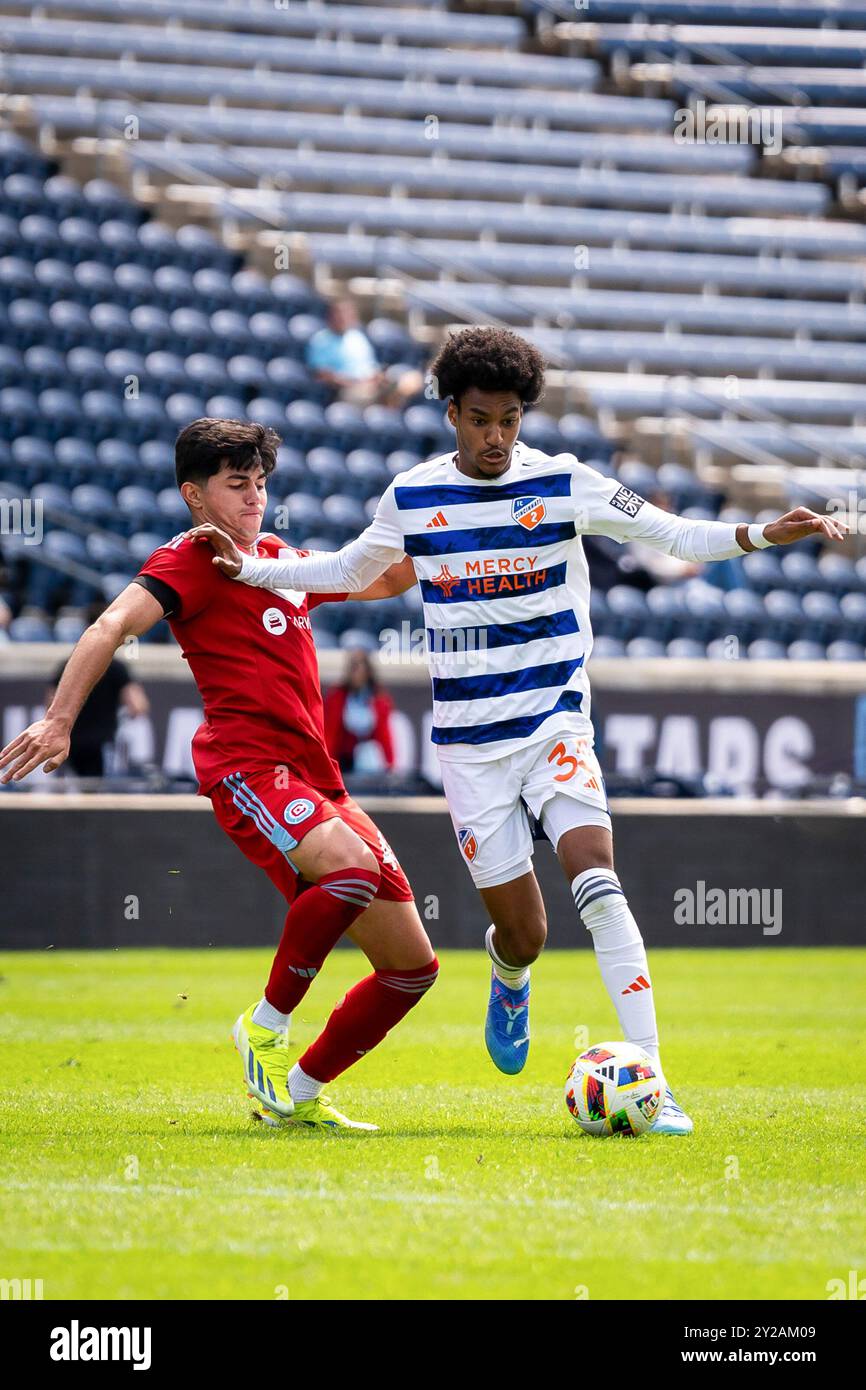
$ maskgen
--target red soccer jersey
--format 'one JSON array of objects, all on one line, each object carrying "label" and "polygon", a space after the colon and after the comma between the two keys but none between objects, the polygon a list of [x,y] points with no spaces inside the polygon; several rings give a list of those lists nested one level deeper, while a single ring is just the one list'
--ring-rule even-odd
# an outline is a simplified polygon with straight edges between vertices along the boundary
[{"label": "red soccer jersey", "polygon": [[[181,534],[156,550],[142,567],[138,578],[159,580],[177,595],[178,603],[165,614],[193,674],[203,702],[205,719],[191,742],[200,795],[206,794],[225,774],[257,765],[286,765],[299,779],[328,794],[344,790],[339,768],[327,752],[317,660],[309,616],[310,609],[325,601],[342,601],[346,594],[306,594],[289,590],[269,591],[229,579],[213,565],[210,545],[190,541]],[[258,537],[253,554],[274,557],[286,544],[269,533]],[[164,592],[155,584],[151,591],[163,600]]]}]

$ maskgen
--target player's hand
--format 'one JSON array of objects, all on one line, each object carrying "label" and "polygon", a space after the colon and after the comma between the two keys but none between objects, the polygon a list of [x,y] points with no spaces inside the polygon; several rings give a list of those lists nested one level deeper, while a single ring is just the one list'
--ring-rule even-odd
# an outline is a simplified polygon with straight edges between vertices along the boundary
[{"label": "player's hand", "polygon": [[240,573],[242,565],[242,555],[230,537],[223,531],[211,523],[204,523],[186,532],[185,537],[195,542],[208,542],[213,548],[215,552],[213,564],[229,577],[236,578]]},{"label": "player's hand", "polygon": [[67,726],[46,717],[32,724],[0,751],[0,769],[5,769],[0,779],[0,784],[21,780],[36,768],[43,766],[45,772],[53,772],[68,758],[70,743],[70,733]]},{"label": "player's hand", "polygon": [[833,516],[820,515],[805,507],[799,507],[764,527],[763,532],[766,539],[776,545],[785,545],[810,537],[823,536],[830,540],[842,541],[848,533],[848,527]]}]

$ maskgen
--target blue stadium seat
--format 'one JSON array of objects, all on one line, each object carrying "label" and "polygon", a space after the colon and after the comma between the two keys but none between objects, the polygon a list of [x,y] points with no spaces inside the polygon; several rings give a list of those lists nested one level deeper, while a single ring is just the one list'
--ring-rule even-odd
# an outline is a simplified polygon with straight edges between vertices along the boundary
[{"label": "blue stadium seat", "polygon": [[35,261],[44,258],[61,256],[73,261],[69,241],[63,237],[60,228],[63,224],[56,223],[53,218],[41,213],[32,213],[20,219],[14,244],[14,249],[21,249],[22,254],[27,254]]},{"label": "blue stadium seat", "polygon": [[37,431],[42,420],[38,401],[33,392],[22,387],[10,387],[0,389],[0,431],[5,437],[13,439],[18,435]]},{"label": "blue stadium seat", "polygon": [[328,436],[327,425],[321,406],[310,400],[298,399],[292,401],[285,409],[285,427],[289,432],[296,447],[308,451],[326,440]]},{"label": "blue stadium seat", "polygon": [[304,490],[313,492],[320,497],[324,497],[343,488],[346,480],[346,467],[345,456],[340,450],[326,446],[319,446],[308,451],[304,471]]},{"label": "blue stadium seat", "polygon": [[632,587],[620,584],[614,586],[607,592],[606,599],[611,635],[627,640],[639,635],[646,626],[648,610],[646,597],[641,591]]},{"label": "blue stadium seat", "polygon": [[168,537],[155,530],[148,532],[136,532],[129,537],[128,544],[129,555],[138,567],[142,566],[154,551],[161,546]]},{"label": "blue stadium seat", "polygon": [[73,512],[84,520],[101,523],[112,520],[116,514],[116,501],[114,495],[106,488],[94,483],[82,483],[73,488],[71,495]]},{"label": "blue stadium seat", "polygon": [[220,394],[207,399],[204,415],[215,418],[242,419],[249,418],[248,408],[243,399],[240,395],[235,396]]},{"label": "blue stadium seat", "polygon": [[[0,343],[0,389],[10,385],[21,385],[30,374],[25,367],[25,355],[10,344]],[[29,349],[26,351],[42,351],[42,345],[38,343],[34,349]]]},{"label": "blue stadium seat", "polygon": [[385,453],[400,448],[404,435],[403,420],[400,410],[374,403],[363,410],[363,442]]},{"label": "blue stadium seat", "polygon": [[345,484],[358,498],[365,499],[373,495],[380,495],[390,483],[390,477],[384,456],[375,450],[361,448],[352,450],[346,457],[345,464],[347,474]]},{"label": "blue stadium seat", "polygon": [[845,623],[845,637],[849,640],[860,642],[866,641],[866,595],[862,592],[851,592],[841,597],[839,601],[840,612]]},{"label": "blue stadium seat", "polygon": [[240,389],[252,391],[256,395],[266,395],[269,384],[267,370],[261,359],[249,354],[238,354],[228,359],[224,366],[223,374]]},{"label": "blue stadium seat", "polygon": [[325,498],[322,504],[323,515],[329,526],[340,532],[344,541],[352,539],[366,528],[366,516],[362,503],[356,499],[345,495],[332,495]]},{"label": "blue stadium seat", "polygon": [[794,640],[788,647],[787,652],[788,659],[794,661],[823,661],[825,657],[825,648],[820,643],[806,639]]},{"label": "blue stadium seat", "polygon": [[671,640],[667,645],[667,656],[676,659],[703,660],[707,654],[705,644],[701,641],[684,637]]},{"label": "blue stadium seat", "polygon": [[126,484],[117,493],[117,507],[120,515],[126,523],[129,533],[144,531],[155,525],[160,516],[160,511],[153,493],[139,484]]},{"label": "blue stadium seat", "polygon": [[286,427],[286,411],[280,400],[272,395],[254,397],[248,404],[246,411],[248,418],[282,433]]},{"label": "blue stadium seat", "polygon": [[96,450],[99,474],[115,488],[124,483],[133,483],[138,479],[140,468],[138,450],[127,440],[111,437],[97,444]]},{"label": "blue stadium seat", "polygon": [[787,649],[782,642],[770,639],[758,639],[750,643],[747,654],[750,660],[787,660]]},{"label": "blue stadium seat", "polygon": [[143,480],[156,487],[173,479],[175,475],[174,445],[162,440],[149,440],[143,441],[139,449],[139,458]]},{"label": "blue stadium seat", "polygon": [[[68,373],[66,360],[63,354],[53,347],[47,345],[39,344],[26,350],[23,356],[23,362],[28,380],[37,390],[67,382]],[[2,356],[0,356],[0,377],[2,377]]]},{"label": "blue stadium seat", "polygon": [[294,492],[287,496],[286,501],[288,507],[291,536],[310,535],[326,528],[321,499],[307,492]]},{"label": "blue stadium seat", "polygon": [[167,526],[172,528],[172,534],[187,529],[191,523],[190,513],[184,501],[175,486],[162,488],[156,495],[156,499],[160,517],[164,520]]},{"label": "blue stadium seat", "polygon": [[[50,481],[55,471],[55,455],[53,445],[42,437],[20,435],[11,441],[11,458],[5,470],[14,480],[26,486],[32,486],[37,480],[44,479]],[[0,393],[0,409],[2,409],[2,393]]]},{"label": "blue stadium seat", "polygon": [[90,345],[82,344],[70,348],[65,355],[67,369],[69,374],[75,381],[76,389],[80,390],[108,388],[111,382],[111,375],[105,365],[105,355]]},{"label": "blue stadium seat", "polygon": [[404,449],[399,449],[388,454],[385,461],[388,472],[392,479],[400,473],[407,471],[422,461],[423,453]]},{"label": "blue stadium seat", "polygon": [[[656,638],[639,636],[632,639],[626,644],[625,655],[632,659],[663,658],[666,654],[665,644]],[[599,638],[595,645],[595,654],[598,655],[598,641],[609,641],[613,639]]]},{"label": "blue stadium seat", "polygon": [[86,617],[68,615],[57,618],[54,623],[52,634],[54,641],[70,644],[77,642],[86,628],[87,624]]},{"label": "blue stadium seat", "polygon": [[118,536],[110,536],[97,532],[89,534],[86,543],[88,561],[103,574],[121,570],[130,563],[128,548],[125,542]]},{"label": "blue stadium seat", "polygon": [[864,661],[864,644],[843,640],[836,640],[828,645],[826,651],[826,659],[833,661]]},{"label": "blue stadium seat", "polygon": [[52,640],[52,629],[48,620],[31,616],[22,615],[12,619],[8,629],[10,640],[14,642],[43,642]]},{"label": "blue stadium seat", "polygon": [[90,478],[97,470],[97,458],[93,444],[74,436],[66,436],[57,440],[54,450],[59,477],[65,484],[73,486]]},{"label": "blue stadium seat", "polygon": [[600,659],[618,659],[626,656],[626,645],[620,639],[604,634],[600,634],[594,638],[593,653],[593,658]]},{"label": "blue stadium seat", "polygon": [[163,405],[164,412],[167,418],[178,431],[193,420],[203,418],[207,412],[204,398],[188,392],[179,392],[168,396]]},{"label": "blue stadium seat", "polygon": [[[54,337],[52,323],[54,316],[44,304],[34,299],[15,299],[8,307],[8,323],[0,322],[0,330],[5,341],[21,349],[32,346]],[[56,310],[57,305],[53,305],[51,310]],[[76,310],[80,306],[73,306]]]},{"label": "blue stadium seat", "polygon": [[320,391],[311,383],[308,372],[298,360],[285,356],[271,358],[265,364],[268,378],[272,390],[276,390],[283,399],[296,400],[304,396],[315,403],[316,399],[326,399],[331,393],[327,388]]},{"label": "blue stadium seat", "polygon": [[806,625],[806,620],[800,599],[789,590],[772,589],[764,594],[765,610],[769,618],[772,631],[778,640],[785,642],[791,642],[798,638]]},{"label": "blue stadium seat", "polygon": [[284,495],[292,491],[303,491],[302,485],[308,474],[307,456],[298,449],[283,444],[278,448],[275,473],[271,486]]},{"label": "blue stadium seat", "polygon": [[363,410],[358,406],[349,402],[335,400],[325,407],[324,417],[333,446],[345,452],[359,446],[369,438]]}]

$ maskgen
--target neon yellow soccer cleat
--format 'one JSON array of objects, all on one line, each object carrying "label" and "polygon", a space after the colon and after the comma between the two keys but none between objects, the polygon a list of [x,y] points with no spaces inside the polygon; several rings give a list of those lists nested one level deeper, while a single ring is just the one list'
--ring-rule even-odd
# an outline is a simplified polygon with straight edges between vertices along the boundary
[{"label": "neon yellow soccer cleat", "polygon": [[245,1079],[249,1095],[282,1119],[291,1116],[295,1107],[288,1090],[289,1053],[287,1035],[281,1032],[275,1032],[254,1023],[251,1016],[257,1004],[252,1004],[237,1020],[232,1031],[232,1038],[243,1062]]},{"label": "neon yellow soccer cleat", "polygon": [[327,1096],[322,1095],[317,1098],[304,1101],[295,1102],[293,1114],[286,1116],[272,1113],[272,1107],[263,1107],[261,1117],[264,1122],[271,1125],[292,1125],[313,1130],[340,1132],[378,1132],[379,1127],[373,1124],[351,1120],[335,1109]]}]

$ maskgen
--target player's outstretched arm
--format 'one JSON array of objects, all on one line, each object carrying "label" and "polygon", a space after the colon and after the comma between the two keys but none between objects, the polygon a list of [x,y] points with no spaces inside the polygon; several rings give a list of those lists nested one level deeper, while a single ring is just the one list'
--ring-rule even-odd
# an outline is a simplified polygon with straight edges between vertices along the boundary
[{"label": "player's outstretched arm", "polygon": [[45,716],[32,724],[0,751],[0,782],[20,781],[40,765],[47,773],[56,770],[68,757],[71,730],[86,699],[104,674],[117,650],[128,637],[142,635],[164,616],[161,604],[140,585],[133,583],[128,586],[82,635],[73,650]]},{"label": "player's outstretched arm", "polygon": [[274,558],[255,558],[243,554],[223,531],[209,523],[194,528],[185,534],[195,542],[208,542],[215,551],[214,562],[224,573],[242,582],[272,590],[287,588],[309,593],[364,593],[394,565],[403,560],[405,546],[392,483],[379,501],[374,519],[360,536],[335,553],[316,551],[303,557],[287,551]]},{"label": "player's outstretched arm", "polygon": [[640,540],[656,549],[687,562],[704,563],[741,556],[747,552],[775,544],[789,544],[805,538],[819,536],[836,541],[844,538],[848,528],[834,516],[821,516],[805,507],[798,508],[763,526],[688,519],[663,510],[630,490],[584,466],[577,464],[574,476],[575,515],[580,531],[605,535],[619,542]]},{"label": "player's outstretched arm", "polygon": [[[849,528],[835,517],[818,514],[805,507],[799,507],[763,527],[762,536],[768,544],[783,545],[790,544],[800,540],[822,535],[831,540],[843,540]],[[737,539],[743,549],[749,551],[762,547],[755,545],[749,535],[751,528],[741,524],[737,529]]]}]

